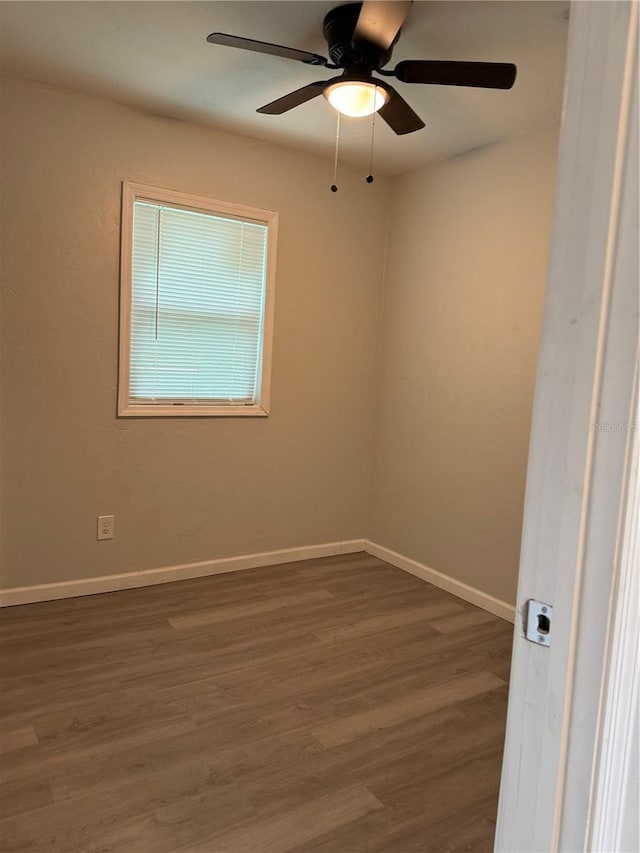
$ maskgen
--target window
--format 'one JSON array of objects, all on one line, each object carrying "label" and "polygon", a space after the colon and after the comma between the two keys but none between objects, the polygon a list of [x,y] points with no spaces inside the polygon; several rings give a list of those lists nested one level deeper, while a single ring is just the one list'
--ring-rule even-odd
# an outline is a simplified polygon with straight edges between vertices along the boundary
[{"label": "window", "polygon": [[124,416],[259,416],[268,415],[277,214],[131,183],[123,183],[121,259],[120,370],[117,414]]}]

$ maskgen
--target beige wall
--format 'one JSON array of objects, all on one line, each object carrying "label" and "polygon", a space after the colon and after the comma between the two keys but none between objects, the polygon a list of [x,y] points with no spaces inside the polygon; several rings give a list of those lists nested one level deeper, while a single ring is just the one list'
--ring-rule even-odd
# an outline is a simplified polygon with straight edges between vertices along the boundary
[{"label": "beige wall", "polygon": [[552,126],[404,176],[394,184],[379,367],[379,382],[373,480],[368,531],[370,539],[510,603],[515,600],[530,422],[552,208],[558,129]]},{"label": "beige wall", "polygon": [[[242,553],[362,537],[365,529],[373,423],[375,350],[388,192],[385,179],[367,187],[360,174],[342,168],[340,193],[330,193],[331,165],[325,160],[84,97],[22,82],[6,81],[2,92],[3,270],[3,554],[1,586],[8,587],[137,570]],[[280,212],[271,416],[267,419],[116,419],[120,183],[133,180]],[[96,542],[96,515],[114,513],[116,536],[112,542]]]},{"label": "beige wall", "polygon": [[[331,164],[322,159],[26,82],[6,81],[2,92],[3,268],[2,347],[2,588],[108,574],[364,536],[501,599],[514,601],[529,428],[553,191],[558,128],[548,128],[388,181],[365,185],[361,175],[343,167],[340,193],[330,194]],[[271,416],[267,419],[116,419],[120,182],[132,180],[280,211]],[[116,539],[99,543],[94,539],[97,514],[116,515]],[[389,237],[383,313],[379,317],[385,238]],[[387,236],[389,203],[394,217]]]}]

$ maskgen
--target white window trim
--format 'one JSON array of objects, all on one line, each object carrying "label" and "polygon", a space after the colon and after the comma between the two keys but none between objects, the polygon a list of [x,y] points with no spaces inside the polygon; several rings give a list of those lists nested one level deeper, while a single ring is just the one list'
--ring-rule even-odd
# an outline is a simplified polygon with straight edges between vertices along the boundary
[{"label": "white window trim", "polygon": [[[118,402],[117,413],[119,417],[265,417],[269,415],[275,291],[275,272],[278,220],[277,212],[253,208],[133,182],[123,182],[122,193],[120,276],[120,305]],[[256,398],[260,402],[249,405],[227,405],[216,403],[210,405],[146,404],[130,404],[131,271],[132,261],[133,213],[135,200],[141,200],[258,223],[268,227],[263,334],[261,358]]]}]

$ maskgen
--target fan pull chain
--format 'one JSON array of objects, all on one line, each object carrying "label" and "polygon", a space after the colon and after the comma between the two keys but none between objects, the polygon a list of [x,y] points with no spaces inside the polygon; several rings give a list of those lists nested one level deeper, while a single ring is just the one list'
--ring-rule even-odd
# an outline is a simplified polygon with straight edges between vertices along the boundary
[{"label": "fan pull chain", "polygon": [[376,114],[375,110],[372,115],[371,132],[370,154],[369,165],[369,172],[365,178],[366,182],[370,184],[373,183],[374,179],[372,172],[373,172],[374,141],[375,124]]},{"label": "fan pull chain", "polygon": [[338,167],[339,144],[340,138],[340,114],[338,111],[337,115],[336,136],[334,161],[333,182],[331,186],[331,191],[335,193],[338,191],[337,181]]}]

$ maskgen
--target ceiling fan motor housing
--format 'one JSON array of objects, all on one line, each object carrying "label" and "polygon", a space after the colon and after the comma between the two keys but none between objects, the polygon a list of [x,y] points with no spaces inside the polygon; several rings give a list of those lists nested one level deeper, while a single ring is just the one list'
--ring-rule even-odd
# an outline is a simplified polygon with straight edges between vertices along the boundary
[{"label": "ceiling fan motor housing", "polygon": [[391,58],[393,45],[397,40],[399,33],[395,37],[393,44],[386,50],[372,42],[362,39],[354,39],[354,33],[361,9],[362,3],[351,3],[334,8],[325,16],[323,24],[323,34],[327,42],[330,59],[337,67],[344,68],[358,66],[369,71],[380,68],[387,64]]}]

